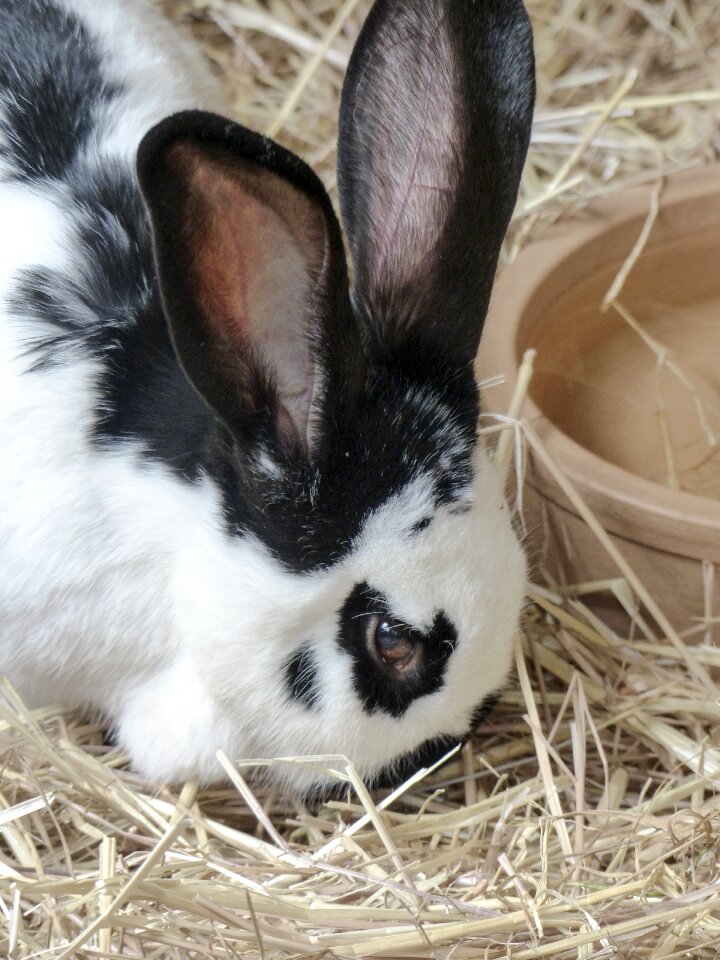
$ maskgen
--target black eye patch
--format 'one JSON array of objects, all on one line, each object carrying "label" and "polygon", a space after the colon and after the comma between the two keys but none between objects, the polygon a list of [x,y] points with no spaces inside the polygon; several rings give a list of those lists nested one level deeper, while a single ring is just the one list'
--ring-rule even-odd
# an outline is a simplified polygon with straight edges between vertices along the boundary
[{"label": "black eye patch", "polygon": [[288,660],[285,667],[285,683],[293,699],[310,710],[319,704],[320,695],[318,673],[314,655],[309,644],[303,644]]},{"label": "black eye patch", "polygon": [[422,647],[422,661],[418,669],[404,676],[399,676],[381,668],[368,650],[367,637],[368,619],[379,614],[391,616],[387,600],[370,587],[366,581],[355,587],[340,611],[338,641],[339,647],[351,657],[353,664],[353,684],[367,714],[382,711],[396,717],[402,716],[414,700],[438,690],[443,685],[446,665],[457,643],[457,631],[442,610],[435,614],[431,628],[419,636]]}]

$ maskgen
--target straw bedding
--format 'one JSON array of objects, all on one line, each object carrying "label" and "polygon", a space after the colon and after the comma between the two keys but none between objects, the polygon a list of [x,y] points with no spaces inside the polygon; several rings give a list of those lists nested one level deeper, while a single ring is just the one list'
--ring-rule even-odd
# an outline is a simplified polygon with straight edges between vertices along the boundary
[{"label": "straw bedding", "polygon": [[[102,744],[102,731],[92,720],[51,709],[29,713],[7,686],[0,705],[0,956],[28,957],[262,958],[328,957],[537,958],[716,958],[720,947],[720,704],[710,672],[720,666],[720,651],[706,641],[680,652],[676,638],[637,632],[631,644],[607,631],[578,601],[563,601],[540,586],[532,588],[514,675],[499,706],[470,744],[441,768],[391,794],[369,794],[341,758],[318,758],[346,785],[336,799],[312,810],[252,785],[250,773],[223,757],[230,785],[201,791],[192,782],[177,790],[150,788],[125,769],[124,756]],[[507,260],[557,218],[596,195],[684,166],[711,161],[720,146],[720,8],[714,0],[530,0],[538,52],[539,104],[527,174],[505,253]],[[250,125],[273,132],[316,165],[333,191],[335,116],[342,72],[368,0],[165,0],[164,11],[192,31],[224,78],[237,116]],[[712,624],[697,624],[694,630],[710,640]]]}]

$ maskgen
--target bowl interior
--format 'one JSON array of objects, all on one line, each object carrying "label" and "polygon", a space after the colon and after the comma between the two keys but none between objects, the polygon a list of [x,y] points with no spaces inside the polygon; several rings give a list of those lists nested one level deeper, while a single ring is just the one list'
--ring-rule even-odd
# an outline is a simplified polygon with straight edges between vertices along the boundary
[{"label": "bowl interior", "polygon": [[[601,310],[603,299],[636,240],[644,219],[636,216],[574,252],[549,275],[532,308],[523,318],[516,341],[518,360],[529,346],[538,350],[530,396],[543,415],[572,440],[608,462],[648,480],[714,499],[720,499],[720,199],[713,197],[698,208],[698,198],[678,202],[664,209],[652,232],[650,242],[630,274],[618,298],[625,317],[614,306]],[[716,207],[716,227],[708,226],[708,205]]]}]

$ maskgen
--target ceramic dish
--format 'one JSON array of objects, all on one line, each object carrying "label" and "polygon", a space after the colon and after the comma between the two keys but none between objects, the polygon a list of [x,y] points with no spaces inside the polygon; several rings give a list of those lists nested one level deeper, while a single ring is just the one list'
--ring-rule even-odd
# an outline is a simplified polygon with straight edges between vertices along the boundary
[{"label": "ceramic dish", "polygon": [[[638,238],[649,214],[652,185],[623,192],[592,204],[583,214],[552,229],[544,239],[528,246],[498,280],[478,363],[481,378],[504,372],[506,384],[486,391],[485,408],[506,410],[524,350],[535,347],[537,356],[525,412],[554,459],[561,466],[675,626],[684,630],[703,618],[720,617],[720,581],[714,590],[715,567],[720,561],[720,166],[682,172],[666,179],[660,196],[660,209],[644,249],[618,296],[619,308],[600,309],[603,299]],[[530,473],[531,558],[559,582],[584,583],[617,576],[616,566],[552,481],[535,466]],[[593,600],[595,608],[612,619],[613,607],[600,592]]]}]

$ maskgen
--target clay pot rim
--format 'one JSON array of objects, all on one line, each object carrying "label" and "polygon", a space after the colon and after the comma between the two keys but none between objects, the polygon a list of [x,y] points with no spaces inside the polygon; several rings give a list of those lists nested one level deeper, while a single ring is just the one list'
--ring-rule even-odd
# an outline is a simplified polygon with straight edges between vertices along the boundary
[{"label": "clay pot rim", "polygon": [[[720,501],[691,493],[676,491],[612,464],[582,446],[556,427],[528,395],[523,415],[535,428],[548,451],[585,499],[590,499],[592,508],[608,531],[681,555],[720,561]],[[629,188],[590,203],[582,215],[552,226],[544,237],[528,246],[500,275],[493,296],[490,315],[503,314],[496,322],[489,321],[489,340],[494,369],[505,374],[507,381],[501,392],[507,402],[517,375],[519,364],[517,334],[535,295],[563,265],[610,230],[638,220],[638,233],[649,211],[652,184]],[[669,208],[710,195],[720,195],[720,163],[701,168],[694,167],[667,176],[661,199],[660,218]],[[565,500],[554,483],[535,478],[543,496],[559,505]],[[679,235],[690,236],[707,232],[707,226],[690,227]],[[651,232],[648,248],[662,249],[662,242],[654,242]],[[606,258],[605,265],[612,265],[619,257]],[[687,532],[678,538],[681,526]]]}]

